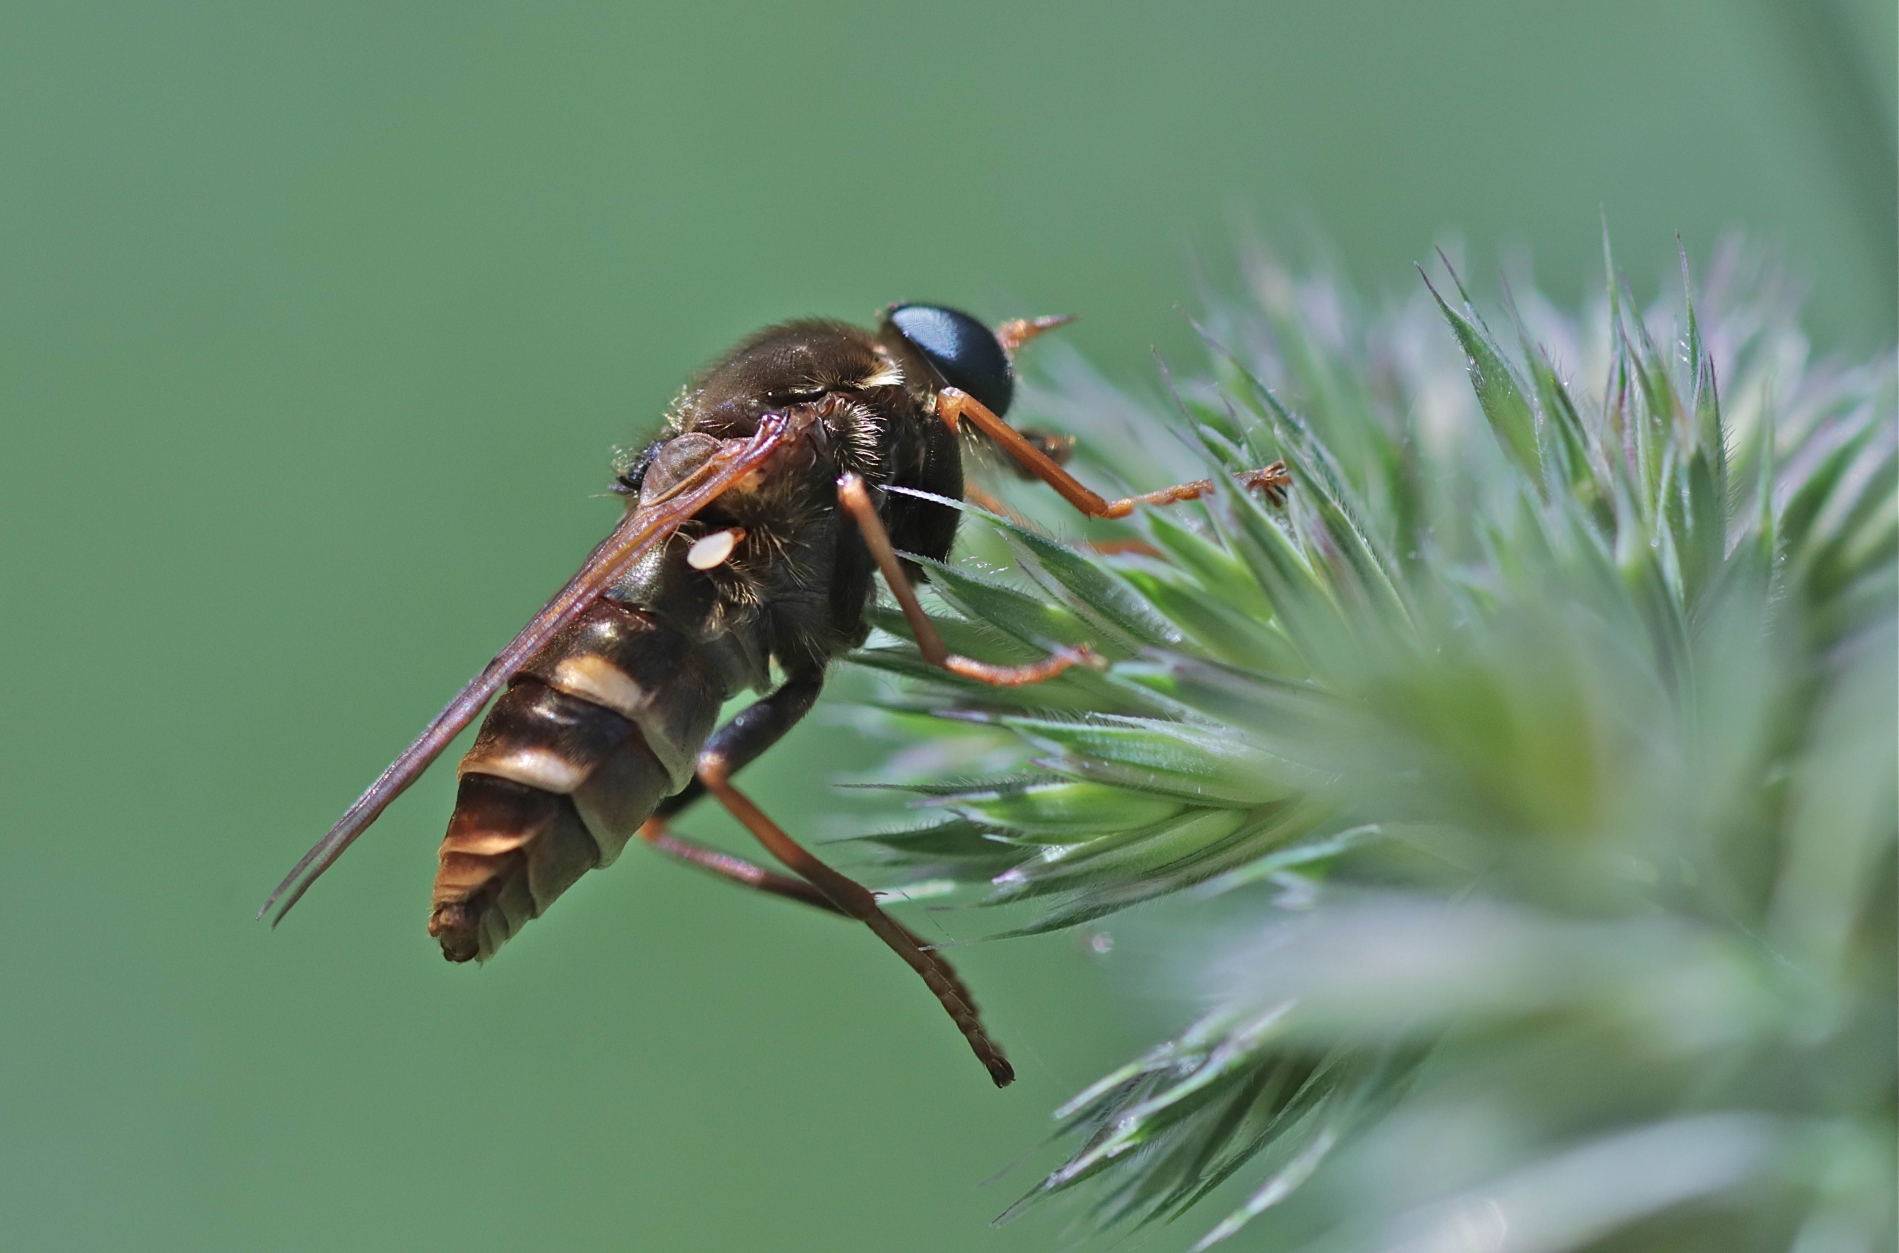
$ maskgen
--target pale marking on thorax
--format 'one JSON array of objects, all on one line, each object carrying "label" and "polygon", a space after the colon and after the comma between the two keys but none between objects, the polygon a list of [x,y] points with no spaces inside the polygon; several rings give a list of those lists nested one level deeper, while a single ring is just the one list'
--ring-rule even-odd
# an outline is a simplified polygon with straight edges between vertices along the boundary
[{"label": "pale marking on thorax", "polygon": [[904,377],[900,366],[894,360],[886,360],[879,368],[870,374],[854,382],[852,386],[858,389],[865,389],[888,386],[898,386],[903,383]]},{"label": "pale marking on thorax", "polygon": [[686,563],[693,568],[701,571],[713,569],[726,561],[746,535],[745,529],[733,527],[709,533],[692,544],[686,555]]}]

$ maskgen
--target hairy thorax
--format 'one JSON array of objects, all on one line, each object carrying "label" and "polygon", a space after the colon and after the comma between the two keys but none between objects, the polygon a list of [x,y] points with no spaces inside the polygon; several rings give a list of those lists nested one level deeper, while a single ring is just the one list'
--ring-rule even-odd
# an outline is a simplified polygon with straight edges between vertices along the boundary
[{"label": "hairy thorax", "polygon": [[702,648],[731,693],[771,686],[774,659],[785,673],[810,673],[861,642],[867,633],[864,611],[871,594],[871,569],[837,509],[836,481],[851,472],[879,487],[913,478],[923,460],[924,409],[895,358],[870,335],[842,324],[809,322],[773,328],[740,345],[683,393],[668,415],[668,433],[640,457],[631,508],[651,507],[685,482],[727,441],[749,438],[767,413],[784,415],[789,437],[769,462],[734,486],[635,567],[611,592],[615,599],[658,615]]}]

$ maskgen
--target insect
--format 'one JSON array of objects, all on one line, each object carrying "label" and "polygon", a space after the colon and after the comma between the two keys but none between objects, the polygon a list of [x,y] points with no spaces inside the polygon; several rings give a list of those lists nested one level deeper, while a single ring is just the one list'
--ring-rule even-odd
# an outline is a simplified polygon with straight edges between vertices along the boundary
[{"label": "insect", "polygon": [[[1112,501],[1088,489],[1063,469],[1067,444],[1008,426],[1016,349],[1066,318],[1014,319],[992,331],[967,314],[935,305],[892,305],[871,330],[833,321],[794,321],[763,330],[738,344],[679,395],[661,436],[617,473],[626,516],[573,577],[419,735],[293,869],[259,911],[277,921],[494,698],[473,746],[460,762],[458,796],[441,848],[428,929],[450,962],[487,958],[589,870],[611,863],[632,840],[754,889],[792,898],[863,923],[917,971],[1000,1087],[1014,1074],[951,965],[881,909],[873,893],[815,858],[732,783],[732,776],[782,737],[813,707],[831,662],[865,641],[876,573],[884,578],[929,663],[989,685],[1026,685],[1099,660],[1085,648],[1063,648],[1030,665],[998,666],[950,653],[916,599],[906,553],[945,560],[955,538],[958,510],[911,493],[964,497],[961,436],[971,428],[1088,516],[1123,517],[1141,503],[1167,504],[1209,493],[1210,480]],[[769,870],[671,833],[667,820],[706,794],[716,798],[791,874]],[[1278,502],[1290,480],[1281,462],[1238,478]],[[765,694],[722,726],[713,726],[723,702],[748,688]]]}]

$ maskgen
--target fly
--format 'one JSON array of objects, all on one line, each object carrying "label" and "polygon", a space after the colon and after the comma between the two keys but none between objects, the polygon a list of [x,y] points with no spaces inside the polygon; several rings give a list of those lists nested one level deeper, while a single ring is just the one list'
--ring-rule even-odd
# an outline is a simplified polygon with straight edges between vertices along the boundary
[{"label": "fly", "polygon": [[[913,594],[918,568],[898,554],[947,559],[960,514],[911,493],[963,499],[962,434],[971,428],[1089,517],[1123,517],[1141,503],[1168,504],[1208,494],[1211,480],[1110,501],[1066,472],[1067,442],[1008,426],[1016,349],[1066,318],[1012,320],[993,330],[953,308],[908,303],[886,309],[874,330],[820,319],[791,322],[756,332],[711,366],[671,406],[662,436],[616,471],[626,516],[566,584],[443,710],[291,871],[259,911],[276,922],[489,703],[494,702],[458,769],[458,796],[440,851],[428,929],[450,962],[486,959],[586,872],[614,861],[632,839],[742,885],[803,902],[865,924],[924,979],[999,1087],[1015,1076],[950,964],[881,908],[872,892],[818,860],[732,783],[732,776],[780,739],[813,707],[830,663],[864,642],[877,573],[893,593],[928,663],[993,686],[1031,684],[1100,660],[1085,647],[1063,648],[1030,665],[999,666],[950,653]],[[792,874],[766,869],[670,832],[667,820],[709,793]],[[1281,462],[1238,478],[1279,503],[1290,480]],[[745,689],[766,693],[722,726],[713,725],[724,701]]]}]

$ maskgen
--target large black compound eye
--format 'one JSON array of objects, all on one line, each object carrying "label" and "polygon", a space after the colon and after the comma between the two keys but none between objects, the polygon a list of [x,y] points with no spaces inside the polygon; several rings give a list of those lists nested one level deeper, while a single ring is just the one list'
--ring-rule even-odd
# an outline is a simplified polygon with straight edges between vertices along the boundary
[{"label": "large black compound eye", "polygon": [[916,304],[899,306],[888,314],[891,324],[931,362],[948,385],[963,390],[1000,417],[1005,414],[1012,400],[1014,380],[1010,359],[991,330],[966,313],[943,307]]}]

